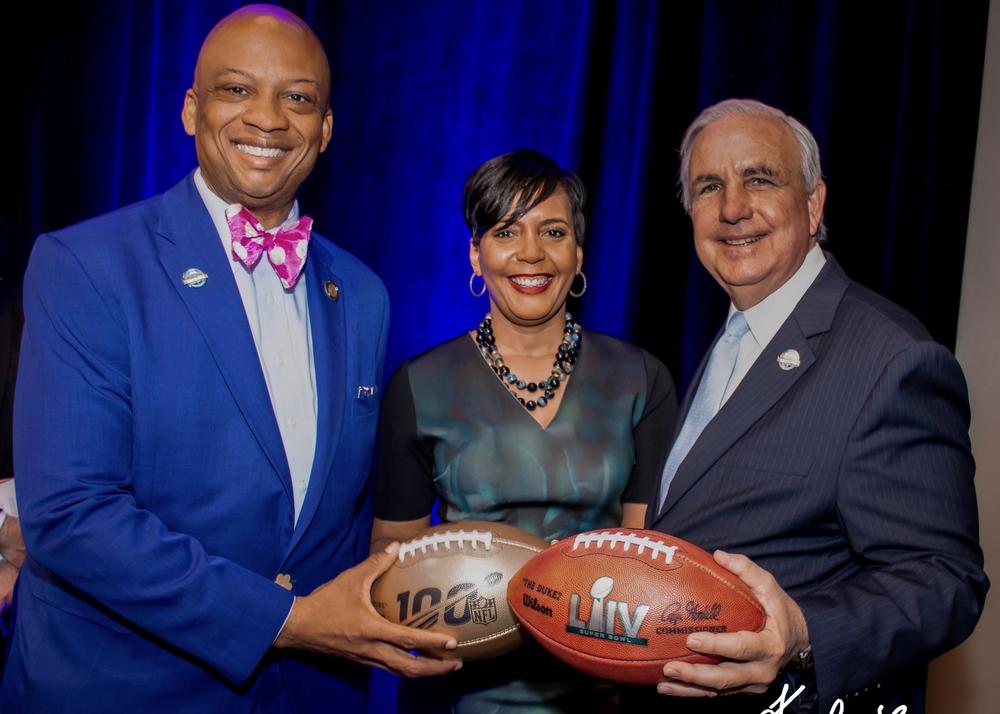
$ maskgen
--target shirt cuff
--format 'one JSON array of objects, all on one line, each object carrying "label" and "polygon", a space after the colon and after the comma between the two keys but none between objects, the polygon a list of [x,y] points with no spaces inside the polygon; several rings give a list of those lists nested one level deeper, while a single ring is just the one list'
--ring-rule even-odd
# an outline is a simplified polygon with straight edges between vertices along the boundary
[{"label": "shirt cuff", "polygon": [[[14,479],[8,479],[0,483],[0,510],[16,518],[18,514],[15,485]],[[1,525],[3,520],[0,520]]]},{"label": "shirt cuff", "polygon": [[272,647],[274,646],[284,629],[287,624],[295,605],[297,598],[293,598],[292,604],[290,607],[285,619],[282,624],[281,628],[279,630],[276,634],[272,643]]}]

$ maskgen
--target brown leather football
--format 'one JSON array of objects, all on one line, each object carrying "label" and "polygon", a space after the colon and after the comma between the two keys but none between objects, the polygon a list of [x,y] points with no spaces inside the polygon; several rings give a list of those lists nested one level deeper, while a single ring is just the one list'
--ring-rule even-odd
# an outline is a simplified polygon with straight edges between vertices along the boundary
[{"label": "brown leather football", "polygon": [[655,531],[619,528],[583,533],[561,541],[529,560],[513,578],[508,589],[509,603],[522,625],[547,650],[571,666],[592,676],[626,684],[653,684],[663,679],[662,670],[668,661],[718,662],[685,647],[688,634],[703,631],[710,632],[759,631],[765,625],[765,612],[748,587],[739,578],[718,564],[709,553],[683,540]]},{"label": "brown leather football", "polygon": [[402,544],[396,562],[372,585],[371,598],[376,610],[392,622],[453,635],[459,644],[452,656],[466,660],[484,659],[510,651],[523,641],[523,635],[507,604],[507,587],[511,576],[532,557],[546,548],[543,540],[507,524],[475,521],[430,526]]}]

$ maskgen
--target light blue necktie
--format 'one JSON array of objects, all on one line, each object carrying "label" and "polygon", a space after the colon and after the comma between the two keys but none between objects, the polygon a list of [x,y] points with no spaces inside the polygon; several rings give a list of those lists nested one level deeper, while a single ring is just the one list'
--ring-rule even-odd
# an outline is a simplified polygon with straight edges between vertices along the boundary
[{"label": "light blue necktie", "polygon": [[736,311],[730,317],[724,334],[715,345],[693,401],[680,433],[671,450],[662,475],[659,508],[663,508],[670,485],[679,467],[706,426],[720,409],[722,399],[734,371],[741,340],[749,328],[743,312]]}]

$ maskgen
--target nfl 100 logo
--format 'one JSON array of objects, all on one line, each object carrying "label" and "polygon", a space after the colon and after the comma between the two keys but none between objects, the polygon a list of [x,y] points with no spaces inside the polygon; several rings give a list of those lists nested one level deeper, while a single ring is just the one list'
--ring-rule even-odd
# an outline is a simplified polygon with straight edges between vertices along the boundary
[{"label": "nfl 100 logo", "polygon": [[468,606],[473,623],[481,625],[488,625],[496,621],[498,617],[495,598],[490,598],[480,597],[478,598],[469,598],[468,602]]}]

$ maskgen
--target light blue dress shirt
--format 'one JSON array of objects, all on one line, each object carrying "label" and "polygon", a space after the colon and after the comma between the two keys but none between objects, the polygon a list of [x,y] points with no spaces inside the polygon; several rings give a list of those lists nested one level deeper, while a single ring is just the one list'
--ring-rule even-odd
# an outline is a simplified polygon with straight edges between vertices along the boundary
[{"label": "light blue dress shirt", "polygon": [[[759,303],[743,311],[750,330],[743,336],[734,370],[723,396],[723,405],[735,391],[761,353],[791,314],[797,304],[814,281],[826,262],[825,256],[819,245],[814,245],[807,254],[801,266],[785,283]],[[737,309],[731,304],[726,322]]]},{"label": "light blue dress shirt", "polygon": [[[233,272],[256,348],[286,455],[292,481],[295,518],[297,522],[308,487],[315,451],[317,427],[317,393],[307,295],[306,276],[304,272],[292,290],[286,292],[264,254],[252,272],[232,258],[230,233],[225,214],[228,204],[210,190],[198,169],[194,177],[195,184],[216,228]],[[299,216],[297,201],[282,226],[296,223]]]}]

